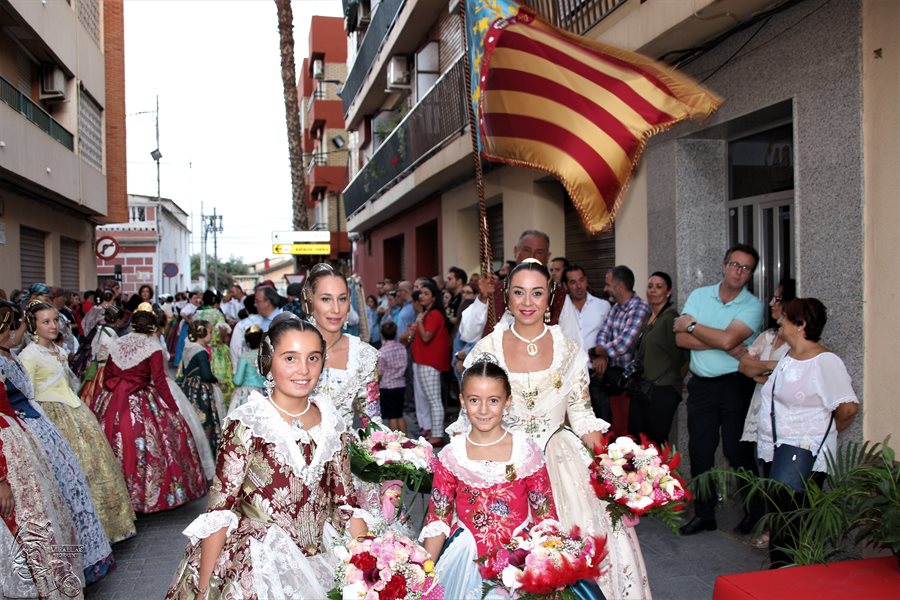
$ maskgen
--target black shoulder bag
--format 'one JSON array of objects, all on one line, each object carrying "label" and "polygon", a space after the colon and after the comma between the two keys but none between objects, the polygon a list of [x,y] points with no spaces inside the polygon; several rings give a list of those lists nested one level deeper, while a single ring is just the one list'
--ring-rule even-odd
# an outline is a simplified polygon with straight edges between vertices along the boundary
[{"label": "black shoulder bag", "polygon": [[[772,435],[774,450],[770,473],[770,478],[777,480],[789,486],[796,492],[805,492],[805,481],[811,476],[814,464],[826,440],[834,421],[833,411],[825,434],[814,455],[810,450],[787,444],[778,445],[776,431],[775,408],[777,371],[773,379],[771,408],[770,413],[772,428]],[[784,367],[779,370],[783,371]]]}]

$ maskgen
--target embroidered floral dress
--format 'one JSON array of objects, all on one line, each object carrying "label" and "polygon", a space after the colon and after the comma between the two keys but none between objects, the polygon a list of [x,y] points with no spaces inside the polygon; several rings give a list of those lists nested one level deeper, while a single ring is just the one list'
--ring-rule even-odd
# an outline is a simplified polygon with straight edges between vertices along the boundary
[{"label": "embroidered floral dress", "polygon": [[93,502],[81,465],[63,435],[32,401],[34,394],[32,383],[24,369],[15,359],[0,356],[0,376],[5,382],[4,389],[20,423],[39,443],[61,492],[76,529],[77,542],[82,548],[85,582],[89,584],[98,581],[116,566],[110,544]]},{"label": "embroidered floral dress", "polygon": [[377,376],[378,351],[370,345],[351,335],[344,334],[349,343],[347,369],[338,369],[331,367],[325,367],[316,390],[330,397],[348,429],[354,430],[354,416],[358,417],[356,426],[363,428],[373,421],[381,425],[380,398]]},{"label": "embroidered floral dress", "polygon": [[256,350],[248,350],[243,353],[238,361],[233,380],[236,386],[235,390],[232,395],[228,407],[229,414],[237,408],[246,403],[250,396],[254,392],[263,393],[265,380],[260,374],[258,370],[258,349]]},{"label": "embroidered floral dress", "polygon": [[222,417],[226,414],[221,390],[216,383],[216,378],[211,369],[210,356],[210,349],[194,342],[188,341],[185,345],[180,369],[181,373],[179,384],[182,390],[194,408],[195,412],[203,427],[211,452],[215,456],[222,433],[220,424]]},{"label": "embroidered floral dress", "polygon": [[508,462],[469,460],[464,435],[454,436],[449,445],[443,449],[433,463],[434,475],[429,510],[419,540],[443,534],[450,540],[438,560],[436,570],[446,598],[480,600],[482,596],[482,582],[475,560],[491,549],[508,542],[520,528],[532,522],[557,518],[549,478],[542,453],[536,444],[523,433],[512,433],[513,440],[511,457]]},{"label": "embroidered floral dress", "polygon": [[226,418],[223,440],[217,459],[217,473],[210,494],[208,510],[183,531],[191,540],[166,598],[193,598],[199,581],[200,540],[227,527],[225,545],[215,565],[209,586],[209,598],[324,598],[332,586],[337,559],[330,550],[334,540],[351,516],[360,516],[351,480],[346,428],[328,400],[319,396],[311,399],[321,412],[321,423],[308,430],[288,426],[265,396],[253,394],[248,402]]},{"label": "embroidered floral dress", "polygon": [[32,597],[51,598],[80,597],[84,580],[81,552],[51,552],[54,547],[77,548],[77,535],[71,516],[47,461],[46,455],[34,438],[22,427],[11,406],[4,387],[0,387],[0,479],[7,478],[15,504],[13,515],[3,519],[3,533],[0,537],[0,557],[16,557],[12,569],[0,571],[0,597]]},{"label": "embroidered floral dress", "polygon": [[212,326],[213,333],[210,348],[210,359],[212,372],[217,379],[224,398],[229,398],[234,388],[233,377],[234,366],[232,360],[229,339],[231,328],[227,323],[224,315],[219,308],[211,307],[204,307],[197,311],[193,318],[208,321]]},{"label": "embroidered floral dress", "polygon": [[34,385],[35,398],[48,417],[64,436],[77,457],[85,475],[95,507],[108,538],[113,543],[135,535],[135,516],[121,468],[96,418],[70,387],[65,356],[57,347],[45,348],[33,342],[20,353],[19,358]]},{"label": "embroidered floral dress", "polygon": [[139,333],[131,333],[116,341],[110,349],[103,391],[96,400],[94,410],[124,471],[133,509],[144,514],[174,508],[204,495],[207,488],[194,440],[170,392],[165,370],[162,348],[156,337]]},{"label": "embroidered floral dress", "polygon": [[100,324],[91,343],[92,357],[91,366],[86,370],[83,383],[79,393],[82,400],[89,408],[93,408],[94,402],[103,389],[105,367],[111,345],[119,338],[116,332],[108,325]]},{"label": "embroidered floral dress", "polygon": [[[526,433],[543,449],[559,520],[566,529],[578,525],[585,533],[607,536],[608,563],[609,567],[598,583],[607,598],[651,598],[646,569],[637,536],[633,528],[621,525],[614,529],[604,503],[598,499],[589,482],[590,454],[579,437],[588,433],[608,430],[609,424],[595,417],[590,404],[588,389],[588,374],[579,342],[566,337],[558,326],[550,326],[549,330],[553,343],[553,358],[549,369],[527,373],[510,372],[506,365],[503,349],[503,336],[509,326],[500,322],[493,332],[478,342],[466,359],[465,366],[470,366],[482,352],[494,355],[509,375],[513,397],[508,417],[503,421],[506,428]],[[451,434],[465,433],[470,426],[462,413],[459,420],[447,428]]]}]

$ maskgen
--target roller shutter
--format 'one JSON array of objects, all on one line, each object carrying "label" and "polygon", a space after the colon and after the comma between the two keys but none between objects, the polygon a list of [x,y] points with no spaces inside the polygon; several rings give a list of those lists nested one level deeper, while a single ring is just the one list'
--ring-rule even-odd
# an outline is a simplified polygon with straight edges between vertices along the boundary
[{"label": "roller shutter", "polygon": [[573,203],[567,194],[565,202],[565,227],[566,233],[565,256],[570,262],[577,263],[583,267],[592,291],[595,295],[602,296],[606,272],[615,266],[615,234],[614,229],[606,233],[591,235],[584,227]]},{"label": "roller shutter", "polygon": [[79,241],[67,238],[61,238],[60,243],[61,286],[67,290],[75,291],[79,290],[80,284]]},{"label": "roller shutter", "polygon": [[41,231],[25,227],[20,227],[20,255],[21,283],[23,288],[29,288],[33,283],[46,282],[45,240],[46,234]]}]

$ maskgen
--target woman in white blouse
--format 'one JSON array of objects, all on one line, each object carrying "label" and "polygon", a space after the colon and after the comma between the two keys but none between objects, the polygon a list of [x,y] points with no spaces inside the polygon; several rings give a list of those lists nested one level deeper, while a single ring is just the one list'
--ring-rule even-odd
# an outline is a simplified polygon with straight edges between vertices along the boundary
[{"label": "woman in white blouse", "polygon": [[[790,350],[778,363],[763,388],[758,417],[758,455],[764,462],[771,463],[776,443],[773,439],[771,412],[774,404],[777,444],[787,444],[807,449],[818,454],[814,465],[812,479],[818,483],[823,482],[826,469],[826,453],[836,453],[838,431],[846,429],[852,422],[858,410],[858,400],[852,387],[850,377],[842,360],[819,342],[827,320],[826,309],[820,301],[814,298],[797,298],[783,305],[780,333]],[[779,566],[786,562],[784,554],[772,550],[779,545],[778,533],[773,531],[770,546],[770,556],[773,566]]]}]

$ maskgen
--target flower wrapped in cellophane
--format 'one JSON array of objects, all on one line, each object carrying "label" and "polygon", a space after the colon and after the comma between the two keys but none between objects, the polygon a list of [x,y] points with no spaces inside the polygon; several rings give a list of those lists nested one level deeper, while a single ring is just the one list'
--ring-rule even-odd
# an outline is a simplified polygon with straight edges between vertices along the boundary
[{"label": "flower wrapped in cellophane", "polygon": [[604,441],[604,446],[595,449],[595,457],[590,469],[591,483],[598,497],[607,502],[607,509],[615,526],[624,517],[629,523],[644,515],[656,516],[676,532],[680,522],[678,512],[682,511],[690,497],[683,480],[676,470],[681,456],[667,445],[660,451],[642,435],[640,444],[630,437],[619,437],[613,442]]},{"label": "flower wrapped in cellophane", "polygon": [[424,438],[414,440],[407,437],[401,432],[386,430],[372,424],[359,432],[359,440],[351,444],[349,449],[352,472],[363,481],[377,483],[393,480],[403,481],[409,489],[419,492],[430,492],[432,479],[430,464],[434,457],[433,448]]},{"label": "flower wrapped in cellophane", "polygon": [[571,588],[575,585],[597,589],[595,581],[601,574],[601,564],[606,554],[605,538],[600,536],[581,536],[577,527],[565,534],[558,521],[547,519],[513,536],[507,544],[498,547],[478,559],[480,572],[483,579],[485,596],[491,595],[492,590],[502,591],[505,596],[519,599],[554,598],[561,600],[577,597]]},{"label": "flower wrapped in cellophane", "polygon": [[336,547],[334,551],[340,561],[335,576],[335,586],[328,594],[329,600],[443,600],[443,589],[438,583],[434,570],[434,564],[424,549],[413,541],[390,530],[377,537],[369,536],[349,541],[346,545]]}]

